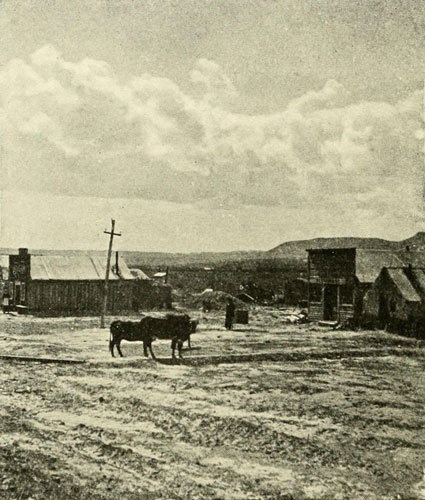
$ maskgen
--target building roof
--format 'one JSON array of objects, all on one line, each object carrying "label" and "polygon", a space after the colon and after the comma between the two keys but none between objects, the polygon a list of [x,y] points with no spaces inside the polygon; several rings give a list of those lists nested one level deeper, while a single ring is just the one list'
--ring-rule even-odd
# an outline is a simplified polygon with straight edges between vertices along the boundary
[{"label": "building roof", "polygon": [[[106,263],[104,258],[92,256],[39,255],[33,255],[31,258],[31,278],[34,280],[104,280],[106,272]],[[117,275],[114,264],[112,264],[109,276],[110,280],[124,279],[133,280],[136,278],[131,274],[123,258],[119,257],[118,262],[119,271]]]},{"label": "building roof", "polygon": [[137,268],[131,268],[130,271],[131,273],[136,279],[141,280],[150,280],[149,276],[148,276],[141,270]]},{"label": "building roof", "polygon": [[398,267],[403,266],[403,261],[397,253],[384,250],[356,249],[356,276],[361,283],[373,283],[380,273],[383,267]]},{"label": "building roof", "polygon": [[422,302],[420,297],[406,275],[403,268],[394,268],[392,269],[387,269],[388,274],[390,278],[401,294],[403,298],[407,301],[412,302]]},{"label": "building roof", "polygon": [[424,293],[425,295],[425,273],[423,269],[411,269],[410,272],[412,275],[420,292]]},{"label": "building roof", "polygon": [[153,276],[156,278],[165,277],[167,276],[167,272],[156,272]]}]

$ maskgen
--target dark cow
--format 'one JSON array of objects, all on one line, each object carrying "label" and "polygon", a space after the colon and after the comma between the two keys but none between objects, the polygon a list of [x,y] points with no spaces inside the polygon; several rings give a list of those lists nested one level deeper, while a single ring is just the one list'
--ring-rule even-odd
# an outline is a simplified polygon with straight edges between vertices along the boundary
[{"label": "dark cow", "polygon": [[141,328],[141,321],[138,322],[124,321],[117,320],[112,322],[110,326],[110,334],[109,347],[112,357],[114,357],[114,347],[116,346],[120,356],[123,357],[120,346],[122,340],[130,341],[142,341],[144,354],[147,358],[148,354],[148,348],[151,353],[152,358],[156,359],[152,350],[152,342],[154,339]]},{"label": "dark cow", "polygon": [[144,354],[147,358],[149,350],[153,359],[156,359],[152,349],[152,342],[156,339],[167,339],[171,340],[172,357],[175,358],[175,350],[177,346],[179,357],[182,357],[182,345],[187,340],[190,348],[190,335],[196,330],[197,324],[197,320],[191,320],[187,314],[169,314],[164,317],[145,316],[139,322],[115,321],[110,325],[110,335],[109,350],[114,357],[114,346],[116,346],[119,354],[123,356],[120,347],[121,340],[132,341],[142,341]]}]

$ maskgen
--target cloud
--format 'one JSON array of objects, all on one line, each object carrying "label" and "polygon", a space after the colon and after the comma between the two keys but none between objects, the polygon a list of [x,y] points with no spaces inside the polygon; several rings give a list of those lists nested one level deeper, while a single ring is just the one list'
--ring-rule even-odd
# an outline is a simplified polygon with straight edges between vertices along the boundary
[{"label": "cloud", "polygon": [[220,66],[213,61],[202,58],[196,62],[194,69],[190,73],[190,78],[193,83],[201,85],[205,91],[204,96],[204,100],[213,104],[222,104],[227,101],[231,101],[237,97],[238,93],[232,82],[223,71]]},{"label": "cloud", "polygon": [[419,217],[421,212],[423,163],[422,95],[419,91],[396,103],[383,102],[353,101],[349,92],[338,82],[330,80],[320,89],[312,90],[289,103],[285,109],[271,114],[253,116],[236,112],[238,93],[230,79],[214,61],[199,59],[188,76],[189,90],[185,91],[169,79],[144,73],[125,79],[105,62],[85,58],[76,62],[66,60],[54,47],[48,45],[33,53],[28,60],[18,59],[11,61],[0,70],[0,121],[2,125],[4,163],[8,171],[8,187],[82,196],[128,197],[196,204],[199,210],[223,209],[234,210],[242,206],[282,207],[291,210],[308,207],[314,212],[320,208],[329,212],[359,214],[363,217],[378,217],[390,213],[398,217]]}]

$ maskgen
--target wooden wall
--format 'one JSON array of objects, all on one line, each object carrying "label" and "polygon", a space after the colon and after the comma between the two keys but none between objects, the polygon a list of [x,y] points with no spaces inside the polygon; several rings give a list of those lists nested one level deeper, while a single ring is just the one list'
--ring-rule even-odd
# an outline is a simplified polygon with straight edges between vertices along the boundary
[{"label": "wooden wall", "polygon": [[384,271],[378,278],[366,294],[364,298],[364,321],[378,326],[380,322],[379,313],[379,307],[380,297],[384,298],[388,305],[389,321],[394,322],[400,321],[405,322],[414,317],[419,317],[423,315],[422,304],[410,303],[404,299],[397,288],[392,281],[388,279]]},{"label": "wooden wall", "polygon": [[342,249],[344,250],[324,251],[313,251],[309,253],[309,274],[311,282],[322,283],[337,283],[337,280],[350,280],[355,274],[355,250],[351,249]]},{"label": "wooden wall", "polygon": [[339,322],[341,322],[341,323],[353,318],[354,316],[354,308],[352,304],[342,304],[340,305],[339,316]]},{"label": "wooden wall", "polygon": [[[29,281],[27,287],[27,294],[26,301],[29,312],[36,314],[53,315],[82,314],[97,314],[101,311],[104,285],[102,281],[43,281]],[[110,281],[109,286],[108,312],[114,314],[135,311],[135,304],[133,299],[135,282],[132,280],[122,280],[118,281]]]},{"label": "wooden wall", "polygon": [[[319,321],[323,319],[323,302],[309,302],[309,320],[314,322]],[[343,322],[353,318],[354,314],[354,308],[352,304],[340,304],[339,308],[338,321]]]},{"label": "wooden wall", "polygon": [[[104,281],[63,281],[57,280],[53,281],[34,281],[29,282],[26,288],[26,298],[25,303],[28,307],[28,311],[33,314],[50,316],[65,315],[95,315],[100,313],[103,299]],[[120,314],[137,313],[142,310],[147,310],[155,308],[171,308],[171,287],[158,284],[152,281],[136,280],[110,280],[108,290],[108,314]]]},{"label": "wooden wall", "polygon": [[315,322],[319,321],[324,318],[323,317],[323,304],[320,302],[310,302],[309,305],[309,320]]},{"label": "wooden wall", "polygon": [[[323,288],[325,284],[338,286],[338,293],[340,297],[339,307],[337,313],[337,321],[344,322],[354,317],[354,303],[356,283],[354,278],[355,272],[355,250],[351,249],[340,249],[338,250],[313,251],[309,252],[308,270],[309,288],[309,319],[312,321],[318,321],[323,319],[324,312],[323,295]],[[343,289],[349,289],[351,297],[348,299],[344,297]]]}]

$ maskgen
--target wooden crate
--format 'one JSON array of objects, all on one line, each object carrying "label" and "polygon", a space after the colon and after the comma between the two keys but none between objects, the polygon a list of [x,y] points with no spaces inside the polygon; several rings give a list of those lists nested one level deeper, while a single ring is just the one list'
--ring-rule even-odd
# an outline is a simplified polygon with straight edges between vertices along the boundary
[{"label": "wooden crate", "polygon": [[248,324],[249,319],[248,310],[236,309],[235,312],[234,323],[243,324]]}]

